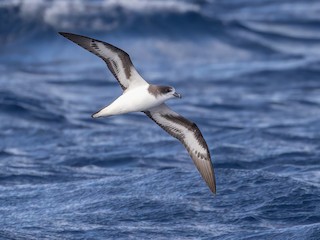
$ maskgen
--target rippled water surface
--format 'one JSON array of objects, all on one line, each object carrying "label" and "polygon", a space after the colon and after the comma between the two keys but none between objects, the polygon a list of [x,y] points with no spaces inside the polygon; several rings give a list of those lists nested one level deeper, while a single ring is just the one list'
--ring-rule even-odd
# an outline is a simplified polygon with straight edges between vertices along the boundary
[{"label": "rippled water surface", "polygon": [[[320,239],[320,1],[263,0],[191,1],[166,0],[156,1],[51,1],[47,0],[21,1],[0,1],[0,239],[259,239]],[[216,172],[217,184],[217,195],[213,196],[199,175],[184,147],[141,113],[100,119],[91,119],[90,115],[111,102],[121,93],[121,89],[102,61],[59,35],[58,30],[93,36],[127,50],[142,76],[151,83],[173,85],[184,97],[180,100],[170,100],[167,105],[198,124],[209,146]]]}]

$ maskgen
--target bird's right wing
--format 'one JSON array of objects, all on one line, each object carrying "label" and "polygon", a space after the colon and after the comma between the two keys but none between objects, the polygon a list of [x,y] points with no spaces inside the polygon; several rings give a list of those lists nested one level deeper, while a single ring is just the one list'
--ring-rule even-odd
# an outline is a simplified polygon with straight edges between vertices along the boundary
[{"label": "bird's right wing", "polygon": [[192,122],[180,115],[173,111],[165,104],[161,104],[160,106],[150,109],[144,113],[149,117],[168,133],[179,140],[184,145],[201,175],[213,193],[216,193],[216,184],[214,171],[208,147],[199,129],[196,124]]},{"label": "bird's right wing", "polygon": [[139,74],[133,65],[131,60],[128,54],[124,51],[110,44],[91,38],[79,35],[68,33],[60,32],[60,34],[70,40],[89,51],[96,55],[105,61],[109,69],[114,76],[118,81],[120,85],[124,91],[128,88],[133,88],[139,86],[148,84]]}]

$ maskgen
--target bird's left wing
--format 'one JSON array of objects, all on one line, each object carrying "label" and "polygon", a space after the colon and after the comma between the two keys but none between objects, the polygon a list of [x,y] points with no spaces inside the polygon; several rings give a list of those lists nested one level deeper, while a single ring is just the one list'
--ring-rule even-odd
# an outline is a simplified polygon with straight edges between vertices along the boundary
[{"label": "bird's left wing", "polygon": [[161,105],[143,112],[162,128],[171,135],[179,140],[184,145],[201,175],[213,193],[216,193],[216,184],[214,171],[208,147],[199,129],[196,124],[192,122],[180,115],[173,111],[165,104],[161,104]]},{"label": "bird's left wing", "polygon": [[139,74],[132,63],[129,55],[124,51],[108,43],[102,41],[87,37],[75,34],[70,33],[60,32],[60,34],[70,40],[89,51],[96,55],[106,62],[109,69],[114,76],[117,80],[124,91],[128,88],[133,88],[139,86],[148,84]]}]

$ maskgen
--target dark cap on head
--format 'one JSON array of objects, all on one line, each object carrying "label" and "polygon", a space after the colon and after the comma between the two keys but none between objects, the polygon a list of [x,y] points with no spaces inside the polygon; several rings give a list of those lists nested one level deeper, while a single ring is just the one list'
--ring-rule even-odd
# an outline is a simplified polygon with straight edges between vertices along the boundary
[{"label": "dark cap on head", "polygon": [[162,86],[150,85],[148,88],[149,93],[155,96],[156,97],[160,95],[162,95],[167,94],[167,93],[172,91],[172,87],[168,86]]}]

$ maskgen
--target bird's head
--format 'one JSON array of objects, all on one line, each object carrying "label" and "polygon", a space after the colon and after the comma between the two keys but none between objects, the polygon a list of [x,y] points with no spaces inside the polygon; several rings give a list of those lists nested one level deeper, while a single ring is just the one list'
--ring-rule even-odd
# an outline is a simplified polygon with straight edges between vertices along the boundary
[{"label": "bird's head", "polygon": [[156,86],[157,90],[157,95],[159,95],[159,97],[164,98],[166,100],[173,98],[180,98],[182,97],[181,94],[177,93],[174,87],[168,86]]}]

